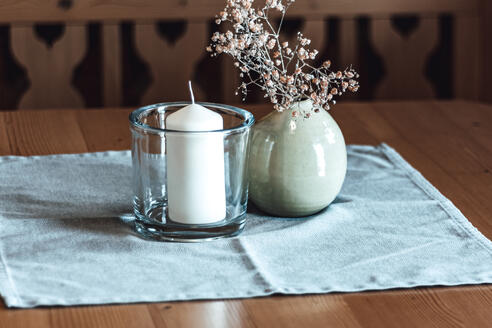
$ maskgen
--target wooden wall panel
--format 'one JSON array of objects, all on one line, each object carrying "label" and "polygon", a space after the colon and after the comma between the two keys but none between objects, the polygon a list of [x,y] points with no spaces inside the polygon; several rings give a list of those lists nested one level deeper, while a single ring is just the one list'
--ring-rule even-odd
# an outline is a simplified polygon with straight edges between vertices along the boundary
[{"label": "wooden wall panel", "polygon": [[[61,5],[59,0],[0,0],[0,22],[64,21],[113,20],[134,20],[190,18],[211,18],[225,5],[225,0],[135,0],[117,1],[95,0],[78,0],[64,1],[65,5]],[[368,0],[298,0],[289,12],[295,16],[305,15],[321,17],[328,15],[344,15],[363,14],[368,15],[410,13],[420,13],[425,14],[447,12],[477,12],[480,0]]]},{"label": "wooden wall panel", "polygon": [[29,88],[20,101],[19,108],[33,109],[38,108],[54,108],[83,107],[84,103],[82,97],[72,86],[72,76],[74,68],[82,59],[86,50],[86,28],[82,25],[67,25],[61,38],[50,47],[35,35],[33,27],[29,26],[12,26],[11,31],[11,44],[13,53],[21,65],[27,69],[30,84]]},{"label": "wooden wall panel", "polygon": [[390,19],[381,19],[373,20],[372,37],[373,44],[379,54],[383,56],[386,69],[386,74],[382,82],[377,88],[375,98],[378,99],[417,99],[434,98],[434,93],[432,87],[426,79],[424,75],[425,65],[429,54],[437,43],[438,22],[437,18],[425,18],[421,19],[416,31],[407,38],[403,37],[392,28]]},{"label": "wooden wall panel", "polygon": [[[120,19],[135,19],[135,44],[139,59],[151,68],[152,82],[148,89],[144,86],[137,91],[146,90],[139,103],[144,104],[163,101],[188,99],[187,81],[195,76],[197,67],[206,55],[204,48],[209,41],[210,33],[207,21],[224,5],[225,0],[175,0],[167,1],[147,0],[143,1],[131,0],[116,2],[97,0],[72,1],[72,6],[58,7],[59,1],[49,0],[44,1],[24,0],[12,1],[0,0],[0,22],[30,22],[26,24],[14,23],[12,30],[12,47],[14,55],[27,70],[31,86],[20,103],[20,108],[80,107],[84,105],[81,96],[71,85],[73,69],[81,59],[86,50],[84,27],[73,22],[92,20],[102,20],[103,106],[119,106],[123,104],[123,67]],[[320,57],[329,57],[337,70],[352,64],[360,70],[360,47],[358,18],[366,16],[369,22],[371,46],[383,60],[385,76],[382,82],[367,83],[361,88],[376,87],[369,99],[415,99],[432,98],[436,95],[425,75],[426,60],[438,43],[438,13],[450,13],[454,23],[452,80],[455,97],[466,99],[492,99],[489,89],[492,84],[492,66],[489,62],[492,52],[488,36],[492,31],[492,2],[488,0],[336,0],[328,1],[316,0],[304,1],[298,0],[289,11],[291,17],[304,19],[302,32],[313,40],[312,47],[320,50]],[[219,101],[231,103],[238,102],[242,99],[234,94],[240,81],[230,59],[217,59],[217,75],[222,74],[214,98],[210,100],[197,82],[194,86],[197,99]],[[50,49],[33,34],[32,21],[57,21],[68,22],[65,33]],[[421,18],[419,28],[407,38],[399,34],[391,24],[390,14],[412,13]],[[174,42],[167,41],[157,29],[155,24],[167,19],[188,21],[186,32]],[[336,50],[331,52],[328,19],[337,21],[338,37],[335,43]],[[262,100],[258,93],[247,98],[248,103]],[[359,95],[352,95],[347,99],[353,99]],[[138,90],[131,85],[130,90]]]}]

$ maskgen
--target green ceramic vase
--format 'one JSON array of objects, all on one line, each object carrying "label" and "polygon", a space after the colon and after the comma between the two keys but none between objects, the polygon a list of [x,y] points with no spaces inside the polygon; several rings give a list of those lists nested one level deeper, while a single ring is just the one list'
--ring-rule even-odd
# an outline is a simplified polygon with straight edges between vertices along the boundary
[{"label": "green ceramic vase", "polygon": [[312,104],[309,99],[295,104],[288,110],[280,113],[275,111],[263,118],[253,127],[251,136],[249,164],[249,197],[258,208],[272,215],[284,217],[299,217],[311,215],[324,209],[335,199],[341,188],[345,177],[347,165],[346,145],[341,130],[329,113],[323,110],[312,114],[311,118],[293,117],[292,111],[297,106],[307,110]]}]

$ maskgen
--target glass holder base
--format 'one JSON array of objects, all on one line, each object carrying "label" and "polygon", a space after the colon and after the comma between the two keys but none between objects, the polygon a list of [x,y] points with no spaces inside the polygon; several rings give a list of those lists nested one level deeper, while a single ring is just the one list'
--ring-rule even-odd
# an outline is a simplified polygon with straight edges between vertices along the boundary
[{"label": "glass holder base", "polygon": [[147,239],[158,241],[185,242],[199,242],[213,240],[222,238],[233,237],[241,233],[244,227],[246,220],[245,214],[233,220],[222,221],[212,224],[197,225],[173,223],[160,223],[142,216],[136,212],[135,215],[135,229],[138,234]]}]

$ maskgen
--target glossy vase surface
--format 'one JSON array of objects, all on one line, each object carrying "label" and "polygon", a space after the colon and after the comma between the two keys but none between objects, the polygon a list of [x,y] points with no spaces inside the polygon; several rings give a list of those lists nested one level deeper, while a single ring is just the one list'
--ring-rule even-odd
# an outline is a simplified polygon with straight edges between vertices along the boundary
[{"label": "glossy vase surface", "polygon": [[295,104],[288,110],[281,112],[274,111],[262,119],[253,127],[251,136],[249,166],[249,197],[258,208],[272,215],[286,217],[299,217],[311,215],[327,207],[336,197],[340,191],[345,177],[347,166],[346,146],[341,130],[330,114],[323,110],[316,113],[312,113],[310,118],[294,117],[292,111],[301,108],[305,110],[312,106],[311,101],[307,100]]}]

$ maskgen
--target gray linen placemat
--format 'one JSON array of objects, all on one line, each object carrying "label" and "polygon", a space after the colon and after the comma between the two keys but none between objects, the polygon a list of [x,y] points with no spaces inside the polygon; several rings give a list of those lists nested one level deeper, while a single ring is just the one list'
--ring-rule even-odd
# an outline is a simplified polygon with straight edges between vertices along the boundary
[{"label": "gray linen placemat", "polygon": [[131,200],[130,152],[116,152],[28,157],[0,157],[0,292],[8,307],[31,307],[43,305],[69,305],[251,297],[276,293],[295,294],[376,290],[403,287],[492,283],[492,243],[477,231],[450,201],[441,194],[391,148],[384,144],[377,146],[348,146],[348,174],[341,194],[328,209],[308,219],[271,219],[250,207],[247,226],[239,237],[200,244],[161,243],[143,240],[133,232],[129,213]]}]

